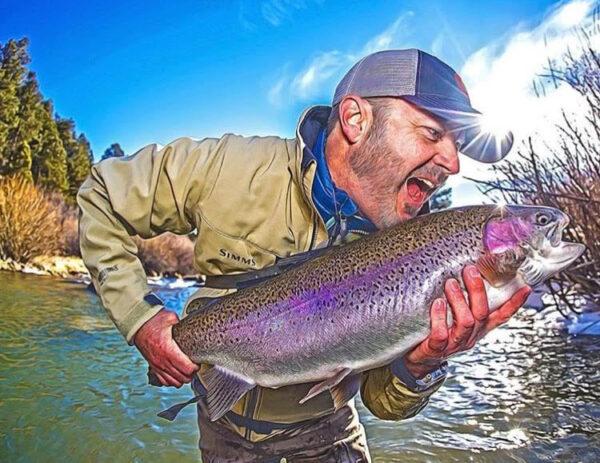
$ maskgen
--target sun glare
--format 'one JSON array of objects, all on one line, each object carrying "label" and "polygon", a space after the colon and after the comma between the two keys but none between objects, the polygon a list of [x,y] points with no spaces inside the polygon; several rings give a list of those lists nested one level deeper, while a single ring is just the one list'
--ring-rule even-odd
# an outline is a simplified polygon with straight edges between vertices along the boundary
[{"label": "sun glare", "polygon": [[511,128],[511,114],[495,111],[492,112],[487,112],[482,115],[479,120],[480,127],[482,132],[492,135],[497,138],[503,138]]}]

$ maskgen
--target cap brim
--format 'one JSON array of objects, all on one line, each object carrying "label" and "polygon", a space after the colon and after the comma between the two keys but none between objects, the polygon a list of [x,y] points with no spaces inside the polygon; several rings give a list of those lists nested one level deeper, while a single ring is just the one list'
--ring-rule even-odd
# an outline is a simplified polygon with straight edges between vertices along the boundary
[{"label": "cap brim", "polygon": [[452,100],[432,95],[420,95],[418,96],[403,96],[403,98],[438,117],[444,120],[445,124],[449,126],[451,131],[456,131],[463,140],[459,151],[475,160],[486,163],[494,163],[504,158],[509,152],[513,145],[514,139],[512,132],[507,131],[501,135],[483,131],[481,127],[481,113],[462,101]]}]

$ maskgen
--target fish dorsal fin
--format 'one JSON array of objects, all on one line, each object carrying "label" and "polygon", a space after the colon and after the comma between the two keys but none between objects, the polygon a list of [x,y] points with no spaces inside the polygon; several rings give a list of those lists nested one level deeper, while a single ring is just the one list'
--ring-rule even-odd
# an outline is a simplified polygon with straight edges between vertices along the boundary
[{"label": "fish dorsal fin", "polygon": [[308,392],[299,402],[301,404],[321,393],[332,388],[342,381],[352,370],[348,368],[340,368],[333,373],[333,375],[321,382],[312,387]]},{"label": "fish dorsal fin", "polygon": [[516,277],[516,270],[505,264],[505,256],[502,254],[497,254],[487,253],[477,258],[477,267],[482,275],[492,286],[497,287],[503,286],[504,284]]},{"label": "fish dorsal fin", "polygon": [[330,392],[333,400],[336,411],[345,405],[358,393],[360,386],[360,374],[354,374],[345,377],[340,383],[330,388]]},{"label": "fish dorsal fin", "polygon": [[229,411],[233,406],[245,393],[254,388],[256,384],[250,380],[234,373],[222,367],[216,366],[200,375],[202,382],[207,390],[207,404],[211,421],[216,421]]}]

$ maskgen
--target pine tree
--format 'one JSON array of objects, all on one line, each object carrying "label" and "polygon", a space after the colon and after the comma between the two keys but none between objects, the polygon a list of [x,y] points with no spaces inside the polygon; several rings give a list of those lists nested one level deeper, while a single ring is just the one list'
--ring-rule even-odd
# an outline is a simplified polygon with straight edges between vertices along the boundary
[{"label": "pine tree", "polygon": [[89,174],[93,161],[93,154],[90,143],[86,137],[82,132],[78,137],[79,150],[73,160],[69,172],[70,188],[74,198],[79,188]]},{"label": "pine tree", "polygon": [[56,122],[59,135],[66,152],[67,174],[69,186],[67,196],[68,201],[74,204],[77,191],[89,173],[92,162],[92,156],[89,142],[83,134],[77,137],[75,129],[75,122],[71,119],[66,119],[60,118],[57,114]]},{"label": "pine tree", "polygon": [[[53,108],[50,100],[43,100],[35,74],[27,69],[30,60],[27,50],[28,38],[18,40],[10,39],[4,45],[0,42],[0,176],[20,174],[46,189],[62,193],[69,201],[73,202],[78,189],[88,174],[93,159],[89,143],[84,135],[77,136],[73,120],[53,116]],[[118,146],[117,155],[122,151]]]},{"label": "pine tree", "polygon": [[66,151],[62,143],[56,123],[52,115],[53,110],[51,101],[46,100],[38,109],[38,113],[37,117],[41,124],[40,142],[32,153],[32,173],[35,182],[45,188],[52,191],[56,191],[66,195],[69,189],[69,184],[67,176],[67,168]]},{"label": "pine tree", "polygon": [[112,157],[123,157],[125,154],[121,147],[119,143],[114,143],[107,149],[106,149],[101,159],[101,161]]},{"label": "pine tree", "polygon": [[35,85],[35,77],[29,77],[25,83],[25,76],[27,72],[26,66],[30,60],[26,50],[28,39],[24,38],[19,40],[10,39],[5,45],[0,44],[0,175],[21,174],[31,179],[30,169],[31,165],[31,151],[27,139],[32,135],[28,132],[31,126],[31,119],[23,123],[21,116],[22,107],[19,98],[23,90],[29,96],[28,91]]}]

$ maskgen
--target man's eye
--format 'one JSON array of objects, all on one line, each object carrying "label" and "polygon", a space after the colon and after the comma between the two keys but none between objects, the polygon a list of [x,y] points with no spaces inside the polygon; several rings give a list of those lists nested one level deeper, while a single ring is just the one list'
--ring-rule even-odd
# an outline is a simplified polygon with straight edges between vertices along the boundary
[{"label": "man's eye", "polygon": [[435,140],[433,141],[438,141],[443,137],[443,133],[441,131],[431,127],[425,127],[429,133],[429,135]]}]

